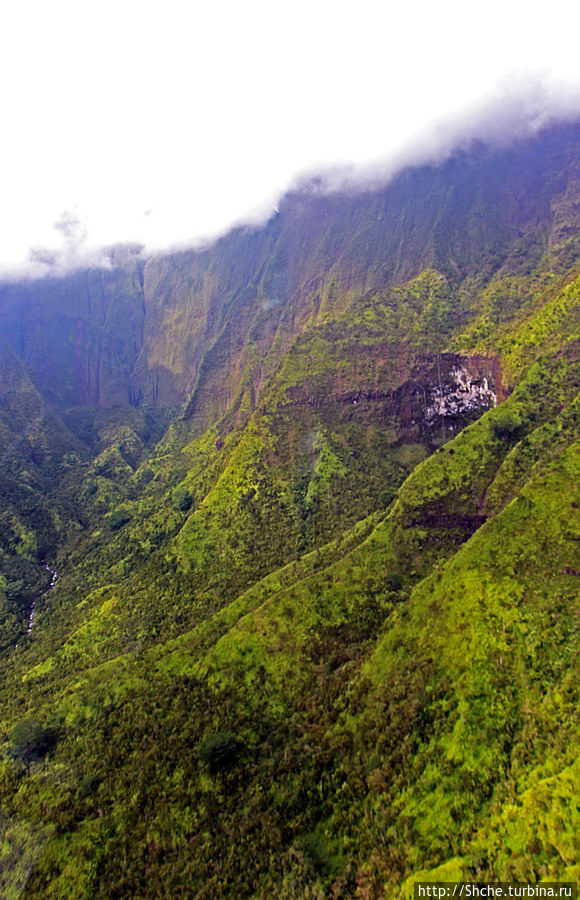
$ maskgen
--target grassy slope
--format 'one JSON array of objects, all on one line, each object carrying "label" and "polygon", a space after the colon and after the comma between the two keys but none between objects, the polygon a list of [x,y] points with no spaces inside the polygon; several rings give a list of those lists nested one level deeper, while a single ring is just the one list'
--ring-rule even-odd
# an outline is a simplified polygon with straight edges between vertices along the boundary
[{"label": "grassy slope", "polygon": [[[173,896],[329,896],[387,896],[413,871],[432,877],[570,877],[577,854],[577,766],[573,752],[576,740],[578,516],[574,492],[578,479],[578,374],[575,356],[578,285],[574,282],[543,304],[536,304],[512,331],[509,359],[518,385],[505,403],[485,415],[415,469],[400,490],[388,516],[363,522],[350,534],[266,576],[215,615],[207,605],[197,628],[167,644],[116,659],[113,647],[127,618],[114,610],[126,595],[118,580],[82,601],[95,609],[54,657],[33,652],[21,664],[29,711],[57,723],[60,738],[51,762],[33,764],[28,776],[5,754],[3,784],[10,839],[22,848],[21,864],[39,859],[26,889],[30,897],[163,896],[168,878]],[[257,421],[235,446],[204,504],[231,514],[231,497],[245,497],[255,478]],[[245,749],[234,768],[212,776],[199,763],[196,750],[206,736],[223,731],[235,734]],[[173,548],[191,563],[192,518],[187,529],[177,529]],[[104,635],[112,641],[108,662],[86,669]],[[4,700],[20,696],[18,682],[8,681]],[[523,377],[533,344],[539,357]],[[15,865],[11,884],[16,886],[22,869]],[[24,714],[10,703],[12,722]]]},{"label": "grassy slope", "polygon": [[[504,232],[486,220],[483,253],[490,271],[469,274],[479,226],[458,247],[464,278],[454,279],[444,215],[423,262],[446,264],[387,290],[380,274],[355,304],[345,268],[332,272],[308,327],[291,343],[292,325],[279,331],[271,362],[276,374],[258,392],[250,359],[261,344],[249,323],[237,396],[204,434],[195,419],[177,420],[146,462],[141,462],[157,426],[135,411],[95,420],[73,411],[68,424],[90,444],[85,468],[66,494],[83,528],[59,552],[59,584],[40,604],[35,634],[3,662],[2,704],[5,729],[1,768],[6,894],[34,897],[380,897],[393,894],[411,873],[517,877],[570,876],[577,854],[577,767],[573,755],[577,641],[578,513],[573,496],[578,477],[578,282],[575,241],[531,229],[507,252]],[[385,401],[353,404],[351,393],[396,389],[414,374],[422,356],[447,349],[501,359],[506,400],[429,456],[443,436],[409,432]],[[25,766],[15,758],[9,730],[29,715],[51,725],[57,743],[46,758]],[[214,772],[197,754],[207,738],[226,731],[244,747],[232,767]],[[274,255],[261,284],[280,290],[289,262]],[[336,235],[321,226],[320,261],[337,252]],[[360,212],[353,245],[366,265],[364,222]],[[227,361],[218,340],[215,359]],[[204,286],[211,309],[213,283]]]}]

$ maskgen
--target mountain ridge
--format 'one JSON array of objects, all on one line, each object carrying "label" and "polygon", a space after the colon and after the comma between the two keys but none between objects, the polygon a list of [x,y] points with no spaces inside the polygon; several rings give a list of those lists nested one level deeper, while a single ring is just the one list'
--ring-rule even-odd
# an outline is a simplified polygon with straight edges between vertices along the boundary
[{"label": "mountain ridge", "polygon": [[[500,151],[483,148],[399,176],[381,191],[357,195],[293,194],[263,229],[238,229],[204,251],[140,260],[136,251],[108,273],[80,272],[58,281],[0,287],[0,320],[8,347],[0,357],[0,437],[13,456],[0,474],[10,538],[0,545],[2,623],[0,768],[3,886],[7,896],[58,898],[128,897],[367,898],[410,896],[414,880],[571,880],[579,867],[577,723],[579,522],[577,501],[580,367],[579,126],[567,124]],[[28,408],[42,425],[35,443],[27,440]],[[44,564],[47,558],[60,574],[50,592]],[[33,634],[25,635],[31,601],[36,600]],[[35,489],[34,510],[18,502]],[[40,541],[50,520],[51,543]]]},{"label": "mountain ridge", "polygon": [[[230,350],[238,356],[251,332],[263,359],[273,352],[272,367],[280,357],[271,341],[285,349],[304,325],[341,312],[333,296],[349,306],[356,299],[410,279],[431,266],[439,269],[452,280],[470,273],[470,245],[489,260],[499,253],[495,266],[505,264],[518,241],[542,240],[544,247],[560,244],[577,225],[578,158],[574,150],[578,125],[565,125],[496,153],[483,146],[450,157],[446,162],[403,171],[382,189],[348,196],[307,192],[291,193],[281,201],[278,212],[265,226],[236,229],[202,251],[186,251],[142,261],[137,247],[111,253],[113,268],[18,284],[18,301],[11,301],[9,283],[0,288],[0,311],[3,334],[40,382],[55,381],[53,370],[39,369],[39,359],[51,355],[46,343],[33,350],[41,336],[30,331],[32,323],[24,317],[27,291],[37,321],[39,296],[49,294],[39,308],[75,307],[58,321],[71,346],[70,372],[76,372],[76,385],[63,385],[57,402],[177,404],[186,399],[203,391],[203,375],[211,379],[211,354],[228,354],[228,307],[235,314],[237,341]],[[234,396],[245,368],[252,365],[250,356],[229,387],[229,395]],[[222,412],[226,404],[228,385],[220,385]],[[410,221],[400,220],[402,207]]]}]

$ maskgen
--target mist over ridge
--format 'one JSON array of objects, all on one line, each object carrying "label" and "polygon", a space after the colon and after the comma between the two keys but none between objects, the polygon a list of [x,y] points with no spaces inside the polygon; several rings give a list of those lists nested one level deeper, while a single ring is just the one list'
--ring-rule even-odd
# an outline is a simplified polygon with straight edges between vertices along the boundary
[{"label": "mist over ridge", "polygon": [[[204,250],[232,230],[238,228],[262,228],[274,217],[287,196],[339,194],[354,195],[381,190],[402,172],[422,166],[438,165],[455,156],[486,148],[490,151],[508,147],[516,142],[536,137],[546,128],[568,124],[580,119],[580,85],[543,76],[528,76],[514,75],[477,103],[465,107],[462,111],[436,119],[377,159],[348,166],[327,164],[304,169],[292,177],[286,186],[274,188],[266,198],[256,198],[255,206],[246,212],[232,217],[216,228],[176,239],[169,234],[150,240],[137,225],[123,239],[97,244],[91,236],[90,223],[77,208],[63,209],[53,226],[56,242],[30,246],[27,261],[19,264],[0,264],[0,280],[6,281],[61,275],[77,269],[90,267],[110,269],[115,258],[128,252],[143,258],[190,250]],[[153,212],[147,209],[143,221]]]},{"label": "mist over ridge", "polygon": [[67,243],[64,257],[37,254],[43,275],[0,283],[0,326],[4,337],[57,405],[111,405],[129,400],[130,405],[164,407],[187,402],[187,415],[200,418],[200,427],[220,411],[224,413],[245,382],[251,384],[251,405],[255,404],[292,340],[310,324],[336,315],[369,296],[392,290],[431,269],[455,286],[472,277],[489,279],[521,251],[539,265],[542,255],[561,245],[563,256],[570,229],[580,225],[575,195],[580,170],[579,125],[572,117],[552,125],[545,113],[524,117],[516,136],[498,128],[499,114],[494,121],[497,138],[493,147],[471,138],[441,161],[407,166],[380,183],[352,179],[340,189],[320,176],[296,184],[262,222],[238,225],[203,245],[151,253],[141,244],[124,244],[84,253],[82,224],[73,216],[63,216],[57,224]]},{"label": "mist over ridge", "polygon": [[580,84],[555,83],[541,77],[522,77],[515,74],[488,96],[452,115],[440,117],[405,141],[401,146],[383,157],[357,166],[334,167],[298,176],[292,186],[304,190],[356,193],[367,190],[378,190],[403,171],[424,165],[437,165],[456,155],[484,148],[490,151],[507,148],[520,141],[537,136],[547,128],[580,120]]},{"label": "mist over ridge", "polygon": [[0,893],[35,900],[186,897],[198,900],[409,900],[416,880],[567,882],[577,877],[580,796],[578,633],[580,425],[580,122],[571,95],[558,106],[546,93],[523,105],[515,94],[472,124],[464,117],[454,132],[442,125],[389,168],[336,170],[296,179],[270,210],[192,248],[155,252],[141,241],[91,250],[90,229],[73,207],[57,218],[62,254],[38,245],[32,254],[41,276],[0,282],[0,821],[4,843]]}]

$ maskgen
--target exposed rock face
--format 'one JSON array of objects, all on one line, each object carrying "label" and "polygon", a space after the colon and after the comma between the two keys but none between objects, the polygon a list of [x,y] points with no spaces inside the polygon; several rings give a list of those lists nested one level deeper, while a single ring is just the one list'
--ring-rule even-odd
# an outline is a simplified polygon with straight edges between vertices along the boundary
[{"label": "exposed rock face", "polygon": [[356,383],[358,374],[356,368],[350,372],[350,384],[343,373],[324,391],[310,391],[306,382],[289,392],[292,398],[288,403],[277,406],[308,407],[319,409],[333,407],[338,418],[369,424],[391,418],[400,438],[410,441],[424,439],[430,442],[439,427],[451,432],[459,430],[504,398],[499,359],[495,357],[464,356],[450,353],[441,353],[422,357],[408,362],[408,369],[401,365],[396,386],[392,382],[381,387],[374,384]]},{"label": "exposed rock face", "polygon": [[425,420],[429,425],[439,418],[454,418],[458,416],[468,416],[485,410],[497,405],[497,394],[491,389],[487,377],[473,378],[465,367],[460,366],[450,371],[450,380],[445,384],[438,384],[430,387],[432,402],[425,408]]},{"label": "exposed rock face", "polygon": [[501,371],[498,358],[472,357],[446,353],[422,359],[415,368],[410,379],[399,390],[396,404],[397,412],[405,428],[433,431],[440,427],[454,431],[477,418],[486,410],[495,406],[504,394],[501,379]]}]

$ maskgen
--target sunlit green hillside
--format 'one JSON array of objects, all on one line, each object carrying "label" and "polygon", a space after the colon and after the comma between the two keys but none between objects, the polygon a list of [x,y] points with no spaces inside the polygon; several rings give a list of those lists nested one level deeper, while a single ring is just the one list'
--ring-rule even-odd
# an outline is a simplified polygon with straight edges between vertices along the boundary
[{"label": "sunlit green hillside", "polygon": [[578,706],[580,483],[580,128],[566,125],[499,151],[479,146],[435,166],[405,171],[384,188],[349,196],[325,194],[312,184],[286,197],[276,217],[259,229],[237,229],[206,250],[144,260],[136,247],[112,252],[112,268],[0,287],[0,610],[0,893],[7,898],[120,898],[375,900],[412,896],[414,880],[578,881],[580,817]]}]

